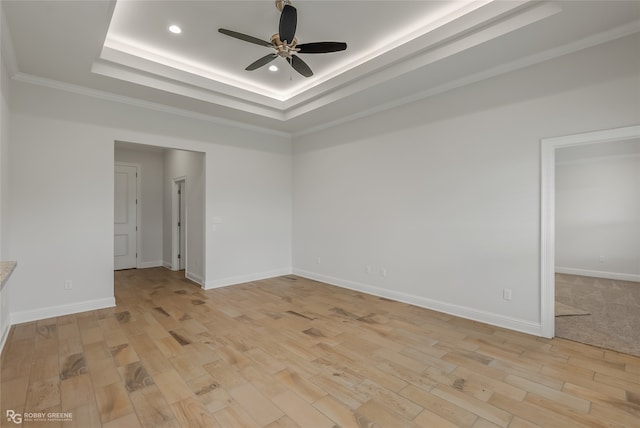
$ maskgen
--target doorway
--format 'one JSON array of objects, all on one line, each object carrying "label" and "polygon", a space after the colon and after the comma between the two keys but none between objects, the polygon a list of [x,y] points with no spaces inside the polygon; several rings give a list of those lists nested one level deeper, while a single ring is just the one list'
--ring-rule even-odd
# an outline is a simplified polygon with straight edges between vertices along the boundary
[{"label": "doorway", "polygon": [[556,150],[561,148],[619,141],[625,141],[640,138],[640,125],[546,139],[541,140],[541,311],[540,335],[551,339],[555,334],[555,212],[556,184],[555,180]]},{"label": "doorway", "polygon": [[172,270],[185,270],[187,265],[187,215],[186,210],[187,208],[186,177],[180,177],[173,180],[172,213],[173,236],[172,243]]},{"label": "doorway", "polygon": [[[137,268],[145,268],[164,267],[170,270],[183,271],[185,277],[203,286],[204,282],[205,260],[205,187],[205,154],[200,152],[134,143],[120,141],[116,141],[114,151],[115,164],[139,164],[137,216],[140,218],[137,239],[138,252]],[[179,222],[181,227],[177,228]]]}]

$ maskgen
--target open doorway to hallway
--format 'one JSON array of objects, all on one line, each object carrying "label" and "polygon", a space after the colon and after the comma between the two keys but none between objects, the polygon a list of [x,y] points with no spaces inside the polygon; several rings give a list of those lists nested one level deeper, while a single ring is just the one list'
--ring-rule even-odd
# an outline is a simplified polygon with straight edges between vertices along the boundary
[{"label": "open doorway to hallway", "polygon": [[[137,268],[146,268],[162,266],[172,270],[183,270],[186,277],[202,286],[204,281],[204,238],[205,234],[204,209],[205,181],[204,167],[205,157],[204,153],[118,141],[115,145],[115,152],[114,164],[138,164],[138,180],[139,186],[137,207],[139,214]],[[116,204],[114,197],[114,210]]]}]

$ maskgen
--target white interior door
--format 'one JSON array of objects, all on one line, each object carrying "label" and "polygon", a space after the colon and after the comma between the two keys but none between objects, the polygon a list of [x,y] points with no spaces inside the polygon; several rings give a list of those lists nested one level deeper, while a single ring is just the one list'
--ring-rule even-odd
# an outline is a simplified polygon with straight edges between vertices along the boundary
[{"label": "white interior door", "polygon": [[114,205],[114,269],[117,270],[133,268],[137,268],[137,167],[133,166],[115,165],[115,183],[114,192],[115,196]]}]

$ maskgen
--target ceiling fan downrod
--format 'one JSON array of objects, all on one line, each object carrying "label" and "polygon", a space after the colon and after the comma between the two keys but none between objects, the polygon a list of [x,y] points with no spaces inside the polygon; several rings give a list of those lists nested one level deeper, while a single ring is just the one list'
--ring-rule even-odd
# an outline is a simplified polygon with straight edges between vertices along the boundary
[{"label": "ceiling fan downrod", "polygon": [[275,0],[275,5],[277,9],[281,12],[282,12],[285,5],[291,5],[291,1],[289,0]]}]

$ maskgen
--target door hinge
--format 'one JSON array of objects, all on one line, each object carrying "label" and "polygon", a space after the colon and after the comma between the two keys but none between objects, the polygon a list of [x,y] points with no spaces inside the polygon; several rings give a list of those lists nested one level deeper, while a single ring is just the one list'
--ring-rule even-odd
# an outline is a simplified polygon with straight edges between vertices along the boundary
[{"label": "door hinge", "polygon": [[178,259],[181,259],[181,255],[179,253],[177,256]]},{"label": "door hinge", "polygon": [[181,222],[178,222],[178,227],[181,227]]}]

